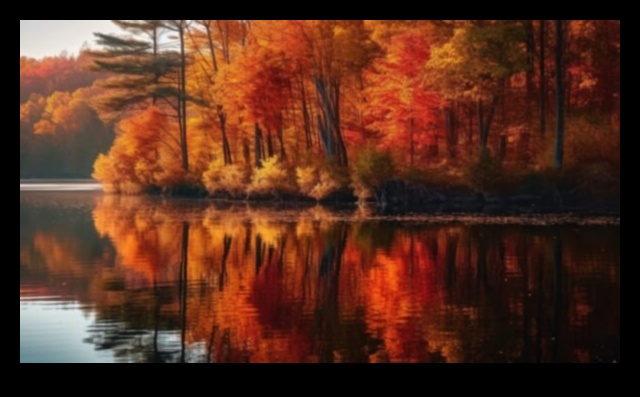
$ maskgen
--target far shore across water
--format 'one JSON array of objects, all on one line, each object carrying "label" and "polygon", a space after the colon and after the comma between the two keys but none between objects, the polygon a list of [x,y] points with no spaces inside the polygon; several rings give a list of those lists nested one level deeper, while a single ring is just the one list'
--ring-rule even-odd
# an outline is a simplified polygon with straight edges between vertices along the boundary
[{"label": "far shore across water", "polygon": [[102,191],[102,185],[94,180],[90,179],[20,179],[20,191],[48,191],[52,192],[71,191]]}]

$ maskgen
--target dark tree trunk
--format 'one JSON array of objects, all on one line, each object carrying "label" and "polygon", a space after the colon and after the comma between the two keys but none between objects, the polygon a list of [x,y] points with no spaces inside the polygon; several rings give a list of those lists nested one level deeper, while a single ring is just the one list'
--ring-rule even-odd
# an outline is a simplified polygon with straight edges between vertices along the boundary
[{"label": "dark tree trunk", "polygon": [[540,114],[540,133],[543,137],[545,135],[546,125],[546,101],[547,97],[546,84],[546,75],[545,54],[546,20],[540,20],[540,32],[539,30],[540,38],[539,36],[540,44],[539,60],[540,86],[540,106],[539,110]]},{"label": "dark tree trunk", "polygon": [[482,100],[478,101],[478,116],[480,139],[480,151],[482,152],[487,151],[489,134],[499,96],[498,95],[494,95],[489,105],[488,112],[485,117]]},{"label": "dark tree trunk", "polygon": [[218,66],[214,43],[210,24],[210,21],[203,21],[203,24],[205,28],[207,35],[209,49],[211,54],[212,62],[212,66],[215,73],[219,72],[218,71]]},{"label": "dark tree trunk", "polygon": [[531,107],[533,95],[533,85],[535,53],[535,42],[534,35],[533,20],[525,20],[526,44],[527,61],[526,80],[526,102],[525,115],[528,128],[531,124],[532,118],[532,111]]},{"label": "dark tree trunk", "polygon": [[186,94],[186,63],[185,40],[184,36],[185,30],[184,21],[181,21],[177,28],[180,42],[180,59],[181,63],[180,70],[180,80],[178,104],[179,110],[179,115],[180,139],[182,159],[182,167],[185,172],[189,172],[188,146],[187,141],[187,122],[186,101],[187,103]]},{"label": "dark tree trunk", "polygon": [[486,143],[484,140],[484,112],[482,100],[478,100],[477,105],[478,132],[479,136],[479,140],[480,150],[482,151],[487,148],[486,147]]},{"label": "dark tree trunk", "polygon": [[226,113],[222,109],[222,105],[218,105],[217,113],[221,129],[223,147],[224,165],[232,165],[232,159],[230,147],[226,129]]},{"label": "dark tree trunk", "polygon": [[286,152],[284,143],[283,126],[283,117],[281,112],[278,116],[278,126],[277,128],[278,138],[280,146],[280,159],[282,160],[286,158]]},{"label": "dark tree trunk", "polygon": [[473,108],[470,106],[465,108],[465,111],[468,118],[467,141],[467,155],[471,155],[473,151],[473,137],[474,125]]},{"label": "dark tree trunk", "polygon": [[304,86],[304,78],[301,72],[300,81],[302,104],[303,121],[304,125],[305,137],[306,146],[307,150],[311,150],[312,146],[311,120],[307,103],[306,94]]},{"label": "dark tree trunk", "polygon": [[274,156],[274,151],[273,140],[270,128],[267,128],[267,148],[268,158],[270,158]]},{"label": "dark tree trunk", "polygon": [[245,138],[243,138],[243,154],[245,165],[248,169],[250,167],[251,159],[250,143],[249,139]]},{"label": "dark tree trunk", "polygon": [[564,59],[564,45],[563,22],[562,20],[555,20],[556,36],[556,47],[555,51],[556,69],[556,140],[554,162],[555,169],[561,169],[563,165],[564,139],[564,67],[563,63]]},{"label": "dark tree trunk", "polygon": [[334,81],[327,83],[321,78],[317,77],[314,79],[318,96],[319,107],[322,114],[317,116],[320,139],[324,150],[329,160],[335,159],[339,165],[346,167],[348,164],[345,144],[341,133],[339,113],[340,101],[340,87],[339,83]]},{"label": "dark tree trunk", "polygon": [[336,135],[336,141],[338,145],[338,155],[340,159],[340,165],[347,167],[348,163],[346,148],[342,134],[340,124],[340,85],[338,81],[333,84],[334,88],[333,93],[334,91],[333,105],[335,117],[334,118],[334,131]]},{"label": "dark tree trunk", "polygon": [[262,168],[262,161],[264,157],[262,148],[263,146],[263,135],[258,123],[255,123],[255,140],[254,144],[255,148],[255,162],[256,168]]},{"label": "dark tree trunk", "polygon": [[457,142],[457,134],[455,122],[455,116],[453,107],[446,107],[445,110],[445,115],[447,138],[447,145],[449,157],[452,159],[455,159],[457,155],[457,150],[456,146]]}]

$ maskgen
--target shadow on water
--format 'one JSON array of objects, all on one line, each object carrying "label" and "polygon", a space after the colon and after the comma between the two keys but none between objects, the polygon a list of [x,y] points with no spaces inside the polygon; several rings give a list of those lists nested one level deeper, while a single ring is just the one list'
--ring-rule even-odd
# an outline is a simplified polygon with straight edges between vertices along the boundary
[{"label": "shadow on water", "polygon": [[[21,196],[20,267],[21,299],[55,297],[59,300],[80,302],[95,315],[84,342],[97,350],[110,351],[116,361],[139,362],[609,362],[620,361],[620,230],[618,225],[593,224],[535,225],[404,221],[361,214],[356,210],[331,211],[318,207],[299,209],[212,205],[195,201],[96,196],[84,199],[49,199]],[[48,333],[67,330],[40,330],[44,340]]]}]

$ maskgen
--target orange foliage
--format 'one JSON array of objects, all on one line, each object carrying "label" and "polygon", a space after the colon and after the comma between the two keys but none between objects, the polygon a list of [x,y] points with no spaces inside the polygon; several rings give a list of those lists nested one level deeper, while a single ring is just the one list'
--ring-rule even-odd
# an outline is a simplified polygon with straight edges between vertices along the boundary
[{"label": "orange foliage", "polygon": [[109,186],[109,190],[125,193],[135,192],[144,187],[154,186],[165,187],[172,186],[180,182],[183,177],[179,161],[176,132],[169,123],[166,116],[157,108],[151,107],[144,112],[122,121],[117,126],[118,135],[108,155],[100,157],[95,165],[94,178]]},{"label": "orange foliage", "polygon": [[[576,233],[574,227],[537,227],[470,225],[463,226],[359,220],[357,214],[335,213],[319,207],[302,210],[267,210],[240,206],[220,209],[205,202],[183,202],[139,197],[99,196],[93,211],[93,226],[71,218],[69,222],[43,223],[27,215],[21,224],[21,287],[42,288],[46,296],[65,294],[89,309],[111,329],[116,325],[125,331],[118,342],[149,351],[159,348],[136,335],[160,330],[173,335],[183,329],[188,361],[249,362],[443,362],[552,360],[551,338],[561,339],[557,357],[567,361],[598,359],[591,354],[602,354],[601,341],[591,349],[581,347],[585,335],[619,335],[619,250],[612,249],[619,238],[614,228],[591,227],[588,233]],[[562,275],[563,298],[560,303],[554,295],[558,270]],[[552,246],[562,240],[562,263],[554,262]],[[127,360],[151,360],[150,354],[124,355]],[[52,219],[66,219],[66,208]],[[523,352],[523,344],[539,350]],[[174,343],[165,353],[177,350]]]},{"label": "orange foliage", "polygon": [[[95,175],[106,184],[168,189],[186,185],[201,189],[207,172],[223,157],[225,166],[244,174],[245,185],[266,159],[277,155],[288,170],[313,166],[319,168],[327,159],[341,167],[351,164],[364,144],[371,143],[392,152],[401,172],[446,163],[458,168],[457,154],[475,154],[480,143],[506,161],[532,168],[530,152],[544,158],[545,143],[531,140],[538,91],[553,92],[550,72],[543,82],[537,64],[540,46],[546,49],[546,64],[551,64],[554,43],[549,33],[543,43],[539,38],[540,23],[528,21],[461,20],[428,21],[406,20],[379,21],[347,20],[191,20],[186,33],[185,93],[176,94],[178,70],[168,66],[155,86],[136,86],[136,67],[123,60],[123,73],[133,87],[107,88],[118,76],[91,75],[83,69],[94,60],[84,53],[77,58],[62,56],[38,61],[21,57],[21,124],[32,129],[21,135],[56,135],[85,128],[97,117],[91,103],[97,93],[92,85],[99,78],[106,90],[100,94],[125,103],[117,115],[119,136],[107,157],[98,158]],[[619,132],[620,86],[620,21],[576,21],[567,22],[568,35],[566,72],[568,105],[572,110],[566,129],[577,128],[579,117],[594,117],[589,122],[604,135],[606,125]],[[156,54],[146,49],[149,60],[176,49],[166,43]],[[148,43],[145,33],[132,28],[127,32]],[[176,165],[180,156],[189,158],[183,173]],[[605,156],[619,158],[613,143]],[[131,89],[131,99],[117,96],[122,90]],[[144,76],[153,80],[153,67]],[[177,105],[183,101],[187,101],[186,110]],[[187,141],[184,150],[178,142]],[[183,138],[178,131],[188,130]],[[579,152],[576,157],[590,157]]]},{"label": "orange foliage", "polygon": [[427,146],[436,142],[436,137],[442,135],[439,97],[424,86],[423,67],[429,59],[429,42],[421,30],[410,30],[392,37],[386,57],[375,64],[374,68],[366,74],[368,88],[365,93],[368,103],[365,113],[368,128],[379,133],[380,137],[379,144],[382,148],[392,148],[402,155],[403,164],[411,164],[414,160],[413,156],[424,159],[427,152]]}]

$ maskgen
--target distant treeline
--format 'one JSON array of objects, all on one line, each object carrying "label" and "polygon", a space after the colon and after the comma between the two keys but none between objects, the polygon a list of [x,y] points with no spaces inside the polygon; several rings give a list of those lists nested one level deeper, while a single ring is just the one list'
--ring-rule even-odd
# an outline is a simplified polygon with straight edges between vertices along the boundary
[{"label": "distant treeline", "polygon": [[84,54],[77,57],[60,56],[46,58],[39,60],[21,57],[20,62],[20,178],[87,178],[91,176],[94,162],[99,153],[107,151],[114,139],[113,128],[111,124],[102,121],[91,104],[91,98],[95,96],[98,89],[93,84],[104,75],[86,70],[88,59]]}]

